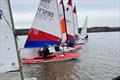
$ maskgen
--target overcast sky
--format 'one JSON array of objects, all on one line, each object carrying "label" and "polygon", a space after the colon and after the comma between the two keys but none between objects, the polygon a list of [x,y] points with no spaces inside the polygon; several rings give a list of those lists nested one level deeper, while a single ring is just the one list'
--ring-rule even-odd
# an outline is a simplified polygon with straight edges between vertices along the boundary
[{"label": "overcast sky", "polygon": [[[82,27],[86,16],[88,16],[88,27],[103,26],[120,26],[120,22],[119,24],[120,18],[120,7],[119,9],[120,5],[120,1],[118,0],[73,0],[73,3],[77,4],[76,5],[78,16],[79,27]],[[11,0],[11,4],[13,13],[14,20],[16,28],[30,28],[32,24],[33,19],[35,15],[39,2],[39,0]],[[65,3],[65,5],[67,1],[68,0],[63,0],[66,1]]]}]

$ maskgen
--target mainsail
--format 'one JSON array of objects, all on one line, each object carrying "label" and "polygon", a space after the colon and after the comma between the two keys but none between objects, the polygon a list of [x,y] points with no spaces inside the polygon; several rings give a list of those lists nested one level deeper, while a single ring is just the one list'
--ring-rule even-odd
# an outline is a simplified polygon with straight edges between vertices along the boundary
[{"label": "mainsail", "polygon": [[73,22],[74,24],[73,17],[73,13],[72,0],[69,0],[67,6],[67,7],[65,11],[66,22],[67,28],[67,33],[68,39],[74,39],[75,32],[74,31],[74,26]]},{"label": "mainsail", "polygon": [[82,38],[82,39],[86,37],[87,33],[87,15],[82,29],[81,32],[80,38]]},{"label": "mainsail", "polygon": [[78,36],[78,21],[77,14],[76,7],[75,5],[73,10],[74,22],[74,27],[76,39]]},{"label": "mainsail", "polygon": [[62,39],[61,32],[61,27],[60,23],[59,14],[57,2],[57,0],[40,0],[39,6],[38,7],[37,12],[34,19],[31,30],[30,30],[27,40],[25,44],[25,48],[41,47],[43,47],[47,45],[54,45],[58,43],[60,43],[61,37]]},{"label": "mainsail", "polygon": [[17,53],[16,45],[14,36],[13,31],[13,26],[11,17],[10,12],[10,8],[8,4],[9,4],[9,1],[7,0],[1,0],[2,5],[1,3],[0,8],[0,73],[4,73],[5,72],[14,70],[18,70],[19,68]]}]

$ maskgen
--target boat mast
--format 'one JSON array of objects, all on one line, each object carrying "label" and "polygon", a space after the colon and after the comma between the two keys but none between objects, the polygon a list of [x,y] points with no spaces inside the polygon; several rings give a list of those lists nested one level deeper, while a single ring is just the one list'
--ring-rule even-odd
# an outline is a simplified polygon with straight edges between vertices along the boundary
[{"label": "boat mast", "polygon": [[[59,11],[58,4],[58,2],[57,4],[58,0],[55,0],[57,5],[58,14],[59,16]],[[64,47],[62,45],[63,51],[63,55],[64,53]],[[63,36],[61,32],[61,37],[63,40]],[[60,16],[59,18],[59,23],[60,21]],[[62,33],[62,29],[60,27],[61,31]],[[61,25],[60,24],[60,26],[61,26]]]},{"label": "boat mast", "polygon": [[68,40],[67,29],[66,20],[65,11],[65,7],[63,3],[63,0],[61,0],[63,11],[64,18],[65,24],[66,34],[67,42]]},{"label": "boat mast", "polygon": [[17,54],[18,58],[19,66],[19,70],[21,78],[21,80],[24,80],[23,72],[22,71],[22,67],[20,55],[18,49],[18,47],[16,37],[14,24],[12,14],[10,2],[10,0],[8,0],[8,3],[10,14],[12,25],[12,30],[14,35],[14,39],[15,41]]}]

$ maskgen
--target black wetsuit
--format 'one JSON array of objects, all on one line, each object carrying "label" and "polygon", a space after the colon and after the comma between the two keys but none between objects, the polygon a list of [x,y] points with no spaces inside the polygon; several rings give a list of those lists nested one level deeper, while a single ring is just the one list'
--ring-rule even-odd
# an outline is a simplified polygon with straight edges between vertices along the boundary
[{"label": "black wetsuit", "polygon": [[53,58],[55,56],[51,56],[52,52],[51,54],[48,48],[46,48],[42,50],[43,58]]},{"label": "black wetsuit", "polygon": [[41,56],[42,56],[42,51],[40,50],[38,50],[38,55]]},{"label": "black wetsuit", "polygon": [[56,45],[55,47],[55,51],[60,51],[61,49],[60,50],[59,45]]},{"label": "black wetsuit", "polygon": [[74,45],[75,44],[71,41],[67,43],[68,47],[73,47]]}]

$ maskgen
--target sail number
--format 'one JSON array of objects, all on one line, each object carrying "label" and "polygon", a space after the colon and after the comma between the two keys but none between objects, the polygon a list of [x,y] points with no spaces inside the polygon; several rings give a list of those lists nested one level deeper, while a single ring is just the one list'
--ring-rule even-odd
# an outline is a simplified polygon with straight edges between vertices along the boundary
[{"label": "sail number", "polygon": [[52,20],[53,16],[54,18],[54,13],[44,9],[40,8],[38,8],[38,11],[36,15],[38,17],[44,18],[45,20],[48,19],[49,21]]}]

